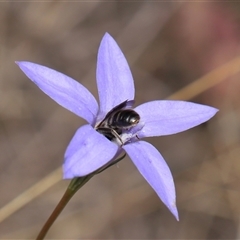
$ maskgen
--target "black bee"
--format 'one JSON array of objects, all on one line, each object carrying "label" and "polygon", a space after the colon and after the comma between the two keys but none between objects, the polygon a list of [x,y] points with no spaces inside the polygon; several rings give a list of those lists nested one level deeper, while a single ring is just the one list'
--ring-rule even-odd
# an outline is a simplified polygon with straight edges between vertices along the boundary
[{"label": "black bee", "polygon": [[115,141],[121,145],[124,145],[120,136],[123,132],[125,130],[127,130],[135,126],[139,123],[140,119],[140,117],[138,113],[131,109],[128,109],[128,107],[133,105],[133,100],[130,101],[126,100],[115,107],[109,112],[107,114],[103,120],[96,126],[96,130],[100,133],[102,134],[111,141]]}]

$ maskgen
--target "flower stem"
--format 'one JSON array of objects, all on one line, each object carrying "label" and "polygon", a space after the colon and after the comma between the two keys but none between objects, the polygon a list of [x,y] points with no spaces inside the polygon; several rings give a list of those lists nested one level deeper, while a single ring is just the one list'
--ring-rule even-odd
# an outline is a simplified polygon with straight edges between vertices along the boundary
[{"label": "flower stem", "polygon": [[72,180],[69,185],[63,196],[54,210],[48,219],[39,233],[36,239],[37,240],[43,240],[47,233],[50,228],[57,218],[69,201],[78,190],[87,182],[88,182],[93,175],[88,175],[88,176],[77,178],[72,179]]},{"label": "flower stem", "polygon": [[121,160],[126,156],[125,152],[124,155],[121,157],[115,160],[109,164],[98,170],[86,176],[82,177],[73,178],[63,196],[54,210],[42,228],[37,237],[36,240],[43,240],[46,235],[48,231],[59,215],[70,200],[77,191],[84,185],[95,175],[105,170],[111,166],[115,164]]}]

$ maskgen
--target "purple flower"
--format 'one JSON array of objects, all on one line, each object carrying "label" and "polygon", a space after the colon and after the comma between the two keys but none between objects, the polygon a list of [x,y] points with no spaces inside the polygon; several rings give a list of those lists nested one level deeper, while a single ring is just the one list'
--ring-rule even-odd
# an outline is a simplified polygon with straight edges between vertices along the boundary
[{"label": "purple flower", "polygon": [[[136,113],[140,116],[140,121],[127,128],[121,129],[112,128],[109,122],[104,131],[99,131],[99,125],[113,108],[126,101],[126,103],[123,109],[131,109],[135,93],[133,78],[127,62],[122,52],[112,37],[107,32],[103,38],[99,48],[97,64],[97,84],[99,95],[100,107],[92,94],[86,88],[76,81],[69,77],[61,73],[46,67],[30,62],[17,62],[22,71],[45,93],[62,106],[85,119],[88,123],[77,130],[68,147],[65,154],[65,160],[63,166],[64,179],[70,179],[87,175],[105,166],[115,159],[124,149],[141,174],[152,187],[163,202],[178,220],[178,215],[176,204],[175,188],[172,175],[165,161],[157,149],[152,145],[142,140],[143,137],[161,136],[173,134],[187,130],[200,124],[208,120],[215,115],[218,110],[211,107],[184,101],[171,101],[161,100],[153,101],[142,104],[130,111],[130,113]],[[119,136],[119,139],[114,138],[115,134]],[[110,129],[110,132],[103,132]]]}]

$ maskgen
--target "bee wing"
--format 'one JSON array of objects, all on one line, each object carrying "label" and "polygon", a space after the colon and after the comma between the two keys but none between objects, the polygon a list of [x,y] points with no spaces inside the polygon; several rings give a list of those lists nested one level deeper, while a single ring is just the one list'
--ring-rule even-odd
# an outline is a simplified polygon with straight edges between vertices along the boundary
[{"label": "bee wing", "polygon": [[134,104],[134,100],[125,100],[125,101],[116,106],[110,111],[109,111],[105,117],[98,126],[101,126],[102,124],[103,123],[111,116],[116,112],[122,109],[129,108],[131,108]]},{"label": "bee wing", "polygon": [[135,102],[134,100],[127,100],[127,103],[125,100],[126,103],[124,108],[132,108]]}]

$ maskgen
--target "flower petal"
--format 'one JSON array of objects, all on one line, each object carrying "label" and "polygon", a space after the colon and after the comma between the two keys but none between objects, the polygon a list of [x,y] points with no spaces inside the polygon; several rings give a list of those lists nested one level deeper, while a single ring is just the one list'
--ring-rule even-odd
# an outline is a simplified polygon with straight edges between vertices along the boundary
[{"label": "flower petal", "polygon": [[143,137],[158,136],[174,134],[180,132],[184,131],[191,128],[201,124],[201,123],[205,122],[214,116],[218,110],[212,107],[204,105],[183,101],[175,101],[163,100],[161,101],[156,101],[148,102],[139,106],[134,109],[140,116],[142,121],[145,125],[142,129],[138,134],[138,137],[142,138]]},{"label": "flower petal", "polygon": [[157,149],[150,144],[144,141],[138,141],[133,143],[122,146],[126,151],[142,175],[155,191],[160,198],[176,218],[178,221],[178,213],[176,205],[176,199],[175,188],[173,180],[172,175],[168,166],[163,158],[160,154]]},{"label": "flower petal", "polygon": [[99,95],[100,104],[100,108],[99,119],[101,119],[114,107],[126,100],[133,100],[134,98],[135,90],[132,75],[127,62],[121,50],[113,38],[107,33],[106,33],[103,38],[100,45],[98,53],[97,70],[97,83]]},{"label": "flower petal", "polygon": [[98,105],[95,99],[91,93],[83,86],[79,83],[71,78],[61,73],[49,68],[34,63],[21,61],[22,62],[16,62],[24,73],[46,94],[62,106],[67,109],[86,120],[91,124],[93,124],[97,114],[98,109]]},{"label": "flower petal", "polygon": [[73,178],[87,175],[100,168],[110,161],[115,155],[118,149],[118,146],[110,141],[104,136],[99,133],[89,125],[84,125],[78,129],[71,141],[65,153],[65,161],[63,165],[63,173],[65,179],[69,179]]}]

